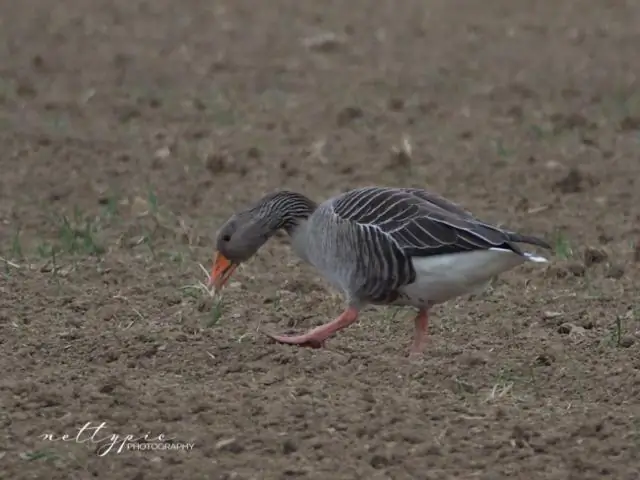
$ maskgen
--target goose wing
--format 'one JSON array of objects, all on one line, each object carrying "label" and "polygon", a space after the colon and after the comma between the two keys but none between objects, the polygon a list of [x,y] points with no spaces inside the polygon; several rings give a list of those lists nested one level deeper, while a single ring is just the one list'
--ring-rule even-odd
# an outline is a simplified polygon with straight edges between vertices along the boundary
[{"label": "goose wing", "polygon": [[387,304],[399,296],[399,287],[413,283],[417,277],[412,258],[492,248],[504,248],[522,254],[514,242],[530,243],[550,248],[547,243],[534,237],[528,237],[494,227],[475,218],[469,212],[441,197],[419,189],[378,187],[369,187],[349,191],[328,201],[321,209],[331,217],[330,223],[340,235],[341,250],[334,256],[334,270],[340,270],[347,264],[349,291],[354,297]]},{"label": "goose wing", "polygon": [[514,242],[529,243],[549,248],[548,244],[542,240],[503,230],[479,220],[470,213],[457,205],[435,194],[419,189],[405,188],[368,187],[350,191],[335,198],[332,203],[333,212],[339,219],[350,222],[361,228],[376,232],[380,241],[390,242],[409,257],[437,255],[481,249],[504,248],[523,254]]}]

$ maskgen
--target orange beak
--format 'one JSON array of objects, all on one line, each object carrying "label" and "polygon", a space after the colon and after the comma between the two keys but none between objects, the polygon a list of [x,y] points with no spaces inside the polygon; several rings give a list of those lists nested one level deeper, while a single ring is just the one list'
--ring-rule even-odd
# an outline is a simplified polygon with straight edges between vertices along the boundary
[{"label": "orange beak", "polygon": [[209,283],[209,287],[214,286],[216,290],[221,289],[227,282],[237,267],[238,265],[233,263],[218,251],[215,256],[214,263],[211,272],[211,277]]}]

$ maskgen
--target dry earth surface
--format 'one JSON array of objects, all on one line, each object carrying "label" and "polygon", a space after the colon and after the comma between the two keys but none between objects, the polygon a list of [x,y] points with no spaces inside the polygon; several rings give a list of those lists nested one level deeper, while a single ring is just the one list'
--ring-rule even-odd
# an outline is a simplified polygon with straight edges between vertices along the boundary
[{"label": "dry earth surface", "polygon": [[[4,5],[0,21],[0,255],[1,477],[9,479],[438,479],[640,479],[640,272],[640,82],[640,5],[633,0],[493,1],[312,1],[26,0]],[[276,187],[296,188],[319,200],[352,187],[373,184],[420,186],[444,194],[489,221],[548,238],[556,247],[549,267],[525,266],[503,275],[485,294],[452,302],[434,311],[429,346],[419,361],[406,358],[412,332],[412,311],[368,309],[361,322],[332,339],[324,351],[272,344],[260,331],[302,331],[338,315],[342,302],[311,269],[294,258],[284,237],[275,238],[239,272],[219,304],[193,285],[205,278],[198,264],[209,266],[216,229],[229,214]],[[52,441],[43,434],[74,436],[85,423],[106,424],[94,441],[107,435],[164,435],[196,446],[190,451],[105,451],[105,442]]]}]

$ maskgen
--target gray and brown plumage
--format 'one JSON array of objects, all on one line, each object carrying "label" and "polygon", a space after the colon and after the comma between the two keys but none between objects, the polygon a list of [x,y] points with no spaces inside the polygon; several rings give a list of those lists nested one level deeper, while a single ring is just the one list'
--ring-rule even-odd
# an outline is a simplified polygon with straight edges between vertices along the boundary
[{"label": "gray and brown plumage", "polygon": [[347,306],[343,313],[334,320],[299,336],[268,335],[279,342],[317,348],[323,346],[327,338],[357,320],[360,311],[366,304],[412,306],[418,309],[411,352],[420,353],[424,348],[430,308],[455,297],[479,291],[495,276],[527,261],[548,262],[545,258],[521,250],[516,243],[531,244],[550,249],[549,245],[541,239],[501,229],[481,221],[465,210],[440,196],[421,189],[381,187],[366,187],[352,190],[332,198],[318,205],[304,195],[289,191],[280,191],[266,195],[254,205],[232,216],[220,229],[217,240],[217,251],[210,282],[218,289],[222,288],[238,265],[252,257],[277,230],[284,229],[291,236],[293,249],[302,259],[314,266],[332,285],[343,293]]}]

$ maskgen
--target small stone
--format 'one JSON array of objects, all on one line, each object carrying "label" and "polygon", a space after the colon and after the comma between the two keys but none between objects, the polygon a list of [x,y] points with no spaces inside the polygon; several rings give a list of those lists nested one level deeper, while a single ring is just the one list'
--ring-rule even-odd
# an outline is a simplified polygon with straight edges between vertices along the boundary
[{"label": "small stone", "polygon": [[562,316],[563,315],[561,312],[553,311],[545,311],[543,314],[543,319],[548,320],[558,318]]}]

